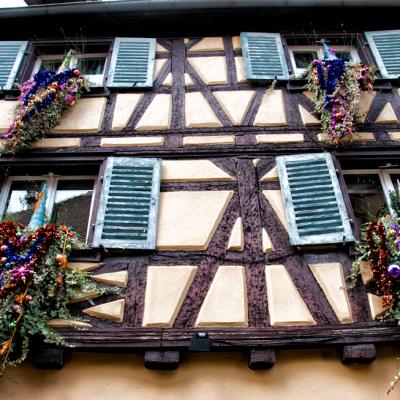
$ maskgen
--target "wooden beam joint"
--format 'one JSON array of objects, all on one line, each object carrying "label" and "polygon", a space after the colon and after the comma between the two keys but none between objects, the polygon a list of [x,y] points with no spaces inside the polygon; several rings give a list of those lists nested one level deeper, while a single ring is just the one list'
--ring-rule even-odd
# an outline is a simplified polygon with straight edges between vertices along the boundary
[{"label": "wooden beam joint", "polygon": [[350,364],[354,363],[367,364],[373,362],[376,358],[376,348],[374,344],[360,344],[356,345],[347,345],[343,346],[342,359],[343,364]]},{"label": "wooden beam joint", "polygon": [[260,350],[252,349],[249,353],[248,365],[250,369],[255,370],[261,370],[270,369],[274,366],[276,362],[275,351],[273,350],[265,350],[267,349]]},{"label": "wooden beam joint", "polygon": [[146,351],[144,357],[144,364],[145,368],[155,370],[173,370],[177,369],[179,364],[180,358],[180,353],[177,351]]},{"label": "wooden beam joint", "polygon": [[41,369],[62,369],[64,365],[64,350],[59,348],[43,347],[39,347],[33,351],[33,356],[32,360],[35,367]]}]

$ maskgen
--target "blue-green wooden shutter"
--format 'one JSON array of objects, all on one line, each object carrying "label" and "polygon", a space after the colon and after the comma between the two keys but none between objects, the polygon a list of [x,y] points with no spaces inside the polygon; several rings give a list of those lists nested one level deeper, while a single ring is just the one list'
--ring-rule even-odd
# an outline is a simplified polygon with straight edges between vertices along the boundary
[{"label": "blue-green wooden shutter", "polygon": [[118,157],[109,157],[107,162],[103,179],[103,185],[97,217],[93,243],[93,247],[103,246],[107,248],[155,249],[159,201],[161,161],[158,159]]},{"label": "blue-green wooden shutter", "polygon": [[23,58],[28,42],[26,41],[0,41],[0,89],[8,90],[12,88],[15,79],[21,62]]},{"label": "blue-green wooden shutter", "polygon": [[277,164],[288,224],[290,241],[292,245],[303,245],[326,244],[349,242],[354,240],[333,162],[330,153],[317,153],[276,157]]},{"label": "blue-green wooden shutter", "polygon": [[276,33],[262,33],[242,32],[241,35],[242,49],[247,80],[270,80],[277,79],[286,80],[289,76],[280,34]]},{"label": "blue-green wooden shutter", "polygon": [[378,67],[383,78],[400,78],[400,30],[391,30],[389,31],[379,31],[365,32],[365,35]]},{"label": "blue-green wooden shutter", "polygon": [[152,87],[156,44],[156,40],[148,38],[121,38],[117,37],[114,42],[114,46],[108,76],[107,87]]}]

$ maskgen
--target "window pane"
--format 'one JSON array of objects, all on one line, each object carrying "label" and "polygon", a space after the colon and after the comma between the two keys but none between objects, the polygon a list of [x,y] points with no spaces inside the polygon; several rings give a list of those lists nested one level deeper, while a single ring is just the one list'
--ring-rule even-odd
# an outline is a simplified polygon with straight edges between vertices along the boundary
[{"label": "window pane", "polygon": [[379,178],[377,174],[365,175],[348,175],[344,175],[346,184],[353,209],[354,213],[359,225],[366,223],[375,219],[380,213],[384,212],[386,208],[385,201]]},{"label": "window pane", "polygon": [[7,201],[6,210],[1,220],[10,220],[16,223],[21,223],[25,225],[28,225],[32,216],[37,197],[43,184],[43,181],[14,181],[11,186],[10,194]]},{"label": "window pane", "polygon": [[352,59],[350,51],[335,51],[336,56],[339,58],[346,58],[350,60],[352,60]]},{"label": "window pane", "polygon": [[318,58],[317,52],[313,51],[293,51],[293,54],[297,69],[298,68],[308,68],[309,64],[315,59],[319,59]]},{"label": "window pane", "polygon": [[82,242],[86,241],[86,236],[89,218],[90,209],[94,183],[94,180],[59,180],[57,188],[53,216],[53,221],[58,224],[61,223],[73,228]]},{"label": "window pane", "polygon": [[60,59],[48,59],[46,60],[42,60],[39,70],[39,71],[48,70],[52,70],[56,72],[58,70],[62,63],[62,60]]},{"label": "window pane", "polygon": [[106,58],[104,57],[81,57],[80,59],[79,57],[77,68],[79,68],[83,75],[98,75],[103,74],[105,63]]}]

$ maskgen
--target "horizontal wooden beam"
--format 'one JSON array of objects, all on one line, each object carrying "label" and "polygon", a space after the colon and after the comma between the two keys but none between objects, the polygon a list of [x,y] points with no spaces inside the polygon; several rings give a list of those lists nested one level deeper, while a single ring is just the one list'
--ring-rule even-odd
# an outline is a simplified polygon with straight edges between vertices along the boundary
[{"label": "horizontal wooden beam", "polygon": [[64,350],[59,348],[47,347],[39,347],[34,349],[32,353],[32,360],[35,367],[41,369],[62,369],[64,364]]},{"label": "horizontal wooden beam", "polygon": [[[388,344],[400,342],[400,327],[390,326],[374,323],[360,323],[362,324],[298,327],[267,328],[263,329],[241,328],[230,329],[224,328],[208,328],[207,332],[212,342],[212,350],[217,351],[264,349],[272,349],[321,347],[343,345],[374,344]],[[161,348],[173,350],[188,350],[193,333],[199,331],[194,329],[169,329],[159,330],[119,328],[114,330],[85,332],[67,330],[61,331],[67,342],[76,348],[88,350],[109,349],[155,350]]]}]

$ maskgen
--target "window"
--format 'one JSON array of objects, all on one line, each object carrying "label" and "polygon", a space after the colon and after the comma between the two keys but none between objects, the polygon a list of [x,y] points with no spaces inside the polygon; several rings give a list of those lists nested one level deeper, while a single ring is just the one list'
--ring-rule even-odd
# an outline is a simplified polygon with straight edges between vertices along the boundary
[{"label": "window", "polygon": [[[304,46],[289,46],[289,53],[290,57],[294,75],[297,77],[302,77],[307,70],[310,63],[315,59],[323,59],[324,55],[323,50],[321,46]],[[337,57],[342,58],[347,58],[355,63],[360,61],[357,50],[352,46],[346,46],[334,45],[330,47],[332,47],[335,52]]]},{"label": "window", "polygon": [[400,169],[366,169],[364,170],[344,170],[343,173],[353,210],[355,216],[357,221],[358,227],[374,219],[382,213],[387,212],[388,207],[390,211],[390,200],[392,192],[399,193],[400,181]]},{"label": "window", "polygon": [[[78,68],[88,81],[90,86],[103,86],[104,80],[107,53],[91,53],[86,54],[72,54],[70,66],[72,68]],[[32,73],[32,75],[42,70],[49,69],[56,71],[61,65],[64,58],[63,54],[57,54],[55,55],[44,55],[37,58]]]},{"label": "window", "polygon": [[0,212],[3,220],[8,219],[18,223],[28,225],[32,216],[37,198],[43,187],[44,183],[47,183],[46,200],[46,223],[64,224],[74,228],[79,238],[82,242],[86,242],[90,225],[89,223],[94,195],[95,188],[96,176],[57,176],[50,174],[45,176],[13,176],[8,178],[3,187],[1,195],[0,208]]}]

